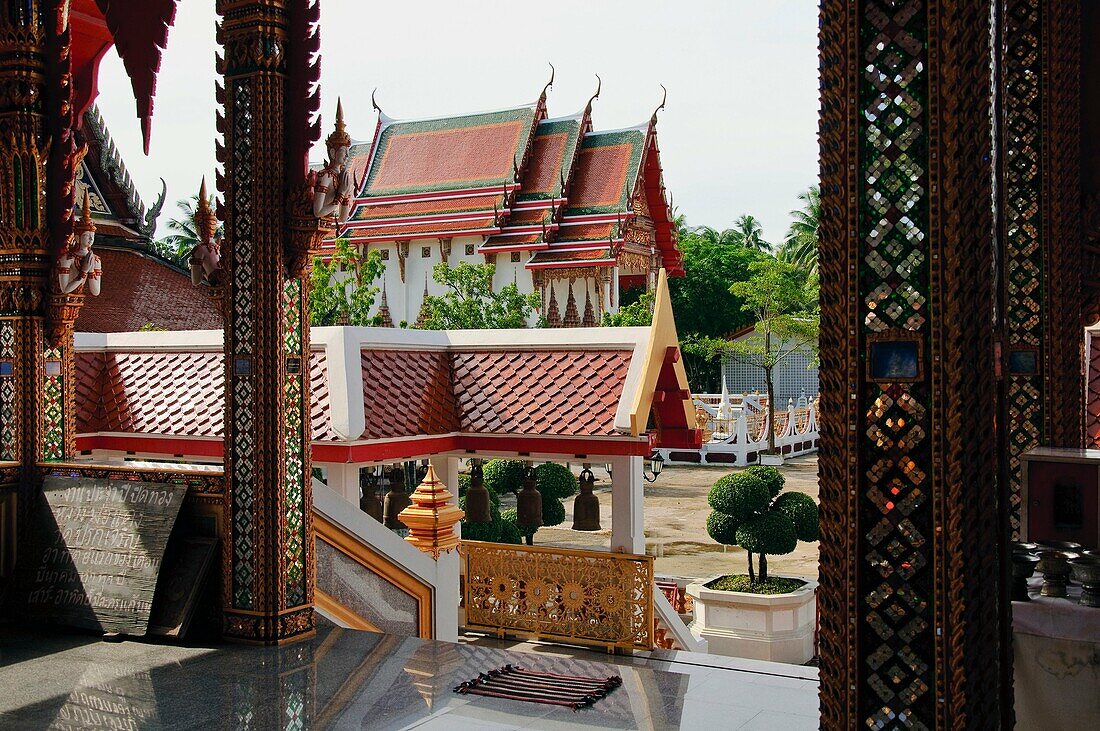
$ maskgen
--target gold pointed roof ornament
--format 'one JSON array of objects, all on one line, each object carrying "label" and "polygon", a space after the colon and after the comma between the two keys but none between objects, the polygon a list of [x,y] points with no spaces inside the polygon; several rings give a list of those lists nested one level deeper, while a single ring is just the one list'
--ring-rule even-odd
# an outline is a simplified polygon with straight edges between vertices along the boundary
[{"label": "gold pointed roof ornament", "polygon": [[96,226],[92,217],[89,190],[85,187],[82,205],[82,213],[81,218],[74,223],[73,229],[78,235],[84,233],[97,231]]},{"label": "gold pointed roof ornament", "polygon": [[454,532],[454,527],[464,516],[464,512],[452,503],[453,495],[437,477],[433,467],[429,465],[422,482],[410,496],[411,505],[399,513],[399,519],[410,530],[406,539],[418,549],[436,559],[443,553],[458,547],[459,539]]},{"label": "gold pointed roof ornament", "polygon": [[203,177],[198,196],[198,200],[194,215],[195,230],[203,243],[211,241],[216,237],[218,220],[209,202],[206,185],[205,177]]},{"label": "gold pointed roof ornament", "polygon": [[336,114],[335,129],[326,140],[326,144],[329,149],[337,147],[351,147],[352,141],[346,127],[342,105],[342,100],[338,98]]}]

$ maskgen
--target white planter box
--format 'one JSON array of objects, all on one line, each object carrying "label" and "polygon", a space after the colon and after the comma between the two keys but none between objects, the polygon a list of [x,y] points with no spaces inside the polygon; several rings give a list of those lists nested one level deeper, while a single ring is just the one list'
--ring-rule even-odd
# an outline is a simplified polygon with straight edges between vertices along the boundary
[{"label": "white planter box", "polygon": [[710,653],[730,656],[803,665],[813,657],[813,642],[816,614],[816,581],[809,581],[797,590],[787,594],[769,595],[714,590],[705,587],[712,579],[689,584],[686,591],[694,599],[695,619],[690,628],[694,635],[708,640]]}]

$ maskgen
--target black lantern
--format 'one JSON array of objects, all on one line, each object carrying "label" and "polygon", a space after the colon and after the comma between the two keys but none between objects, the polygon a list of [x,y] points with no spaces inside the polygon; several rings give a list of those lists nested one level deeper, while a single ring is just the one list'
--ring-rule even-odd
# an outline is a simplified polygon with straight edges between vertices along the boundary
[{"label": "black lantern", "polygon": [[587,463],[579,476],[579,493],[575,499],[573,509],[574,515],[573,530],[584,531],[596,531],[601,530],[599,500],[593,491],[594,485],[594,476]]},{"label": "black lantern", "polygon": [[359,468],[359,481],[361,492],[359,504],[361,510],[379,522],[383,522],[383,506],[378,496],[377,489],[380,476],[373,468]]},{"label": "black lantern", "polygon": [[492,523],[490,503],[490,495],[483,482],[483,468],[480,460],[474,460],[471,469],[470,485],[465,496],[466,502],[466,521],[470,523]]},{"label": "black lantern", "polygon": [[398,515],[411,504],[405,486],[405,470],[403,465],[395,468],[391,471],[389,488],[385,495],[384,508],[384,525],[391,530],[401,530],[407,527],[399,520]]},{"label": "black lantern", "polygon": [[528,466],[524,476],[522,489],[517,493],[517,522],[519,526],[526,528],[537,528],[543,526],[542,505],[542,497],[536,486],[535,471],[532,467]]},{"label": "black lantern", "polygon": [[648,469],[643,469],[643,478],[648,482],[655,482],[663,470],[664,464],[664,460],[659,453],[654,453],[652,457],[648,460]]}]

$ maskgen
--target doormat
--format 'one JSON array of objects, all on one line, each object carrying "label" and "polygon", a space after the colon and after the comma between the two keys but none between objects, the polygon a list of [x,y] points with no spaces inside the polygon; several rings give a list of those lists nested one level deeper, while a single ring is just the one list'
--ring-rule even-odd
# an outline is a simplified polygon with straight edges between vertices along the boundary
[{"label": "doormat", "polygon": [[461,694],[470,694],[536,703],[570,707],[574,712],[579,708],[591,706],[623,683],[619,675],[600,678],[566,675],[528,670],[509,664],[485,673],[479,673],[477,678],[462,683],[454,688],[454,692]]}]

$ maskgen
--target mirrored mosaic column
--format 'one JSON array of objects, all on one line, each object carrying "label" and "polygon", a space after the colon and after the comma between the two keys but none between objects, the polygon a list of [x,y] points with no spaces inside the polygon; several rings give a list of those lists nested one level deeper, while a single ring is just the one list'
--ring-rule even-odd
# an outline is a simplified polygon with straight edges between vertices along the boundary
[{"label": "mirrored mosaic column", "polygon": [[821,702],[823,728],[961,728],[970,723],[995,725],[1011,710],[999,698],[1005,655],[999,632],[999,530],[994,428],[993,261],[990,4],[982,0],[824,0],[821,13],[821,307],[822,446],[820,460],[822,516],[820,612]]},{"label": "mirrored mosaic column", "polygon": [[[0,60],[0,307],[0,499],[9,510],[13,501],[18,503],[18,526],[24,526],[40,485],[37,463],[64,458],[74,451],[72,329],[83,294],[60,295],[54,268],[58,253],[65,249],[70,234],[75,172],[79,157],[73,134],[72,93],[67,3],[56,0],[28,0],[17,3],[0,1],[0,32],[4,39]],[[13,544],[11,535],[0,535],[9,547]],[[0,524],[0,534],[11,528]]]},{"label": "mirrored mosaic column", "polygon": [[1038,446],[1081,447],[1082,439],[1081,327],[1078,315],[1081,301],[1081,262],[1077,254],[1082,240],[1079,156],[1079,0],[1000,0],[999,84],[1000,284],[1000,309],[1003,344],[1005,459],[1003,471],[1007,484],[1013,538],[1021,536],[1021,454]]},{"label": "mirrored mosaic column", "polygon": [[316,5],[305,0],[218,1],[224,87],[218,90],[226,112],[218,122],[226,137],[218,155],[225,168],[218,185],[225,198],[222,214],[227,238],[224,257],[229,283],[226,311],[226,474],[228,486],[229,545],[225,547],[223,633],[231,639],[272,643],[308,636],[314,631],[313,592],[313,553],[310,438],[306,387],[309,346],[306,285],[301,272],[290,270],[291,192],[305,183],[308,149],[317,136],[308,114],[317,107],[313,93]]}]

